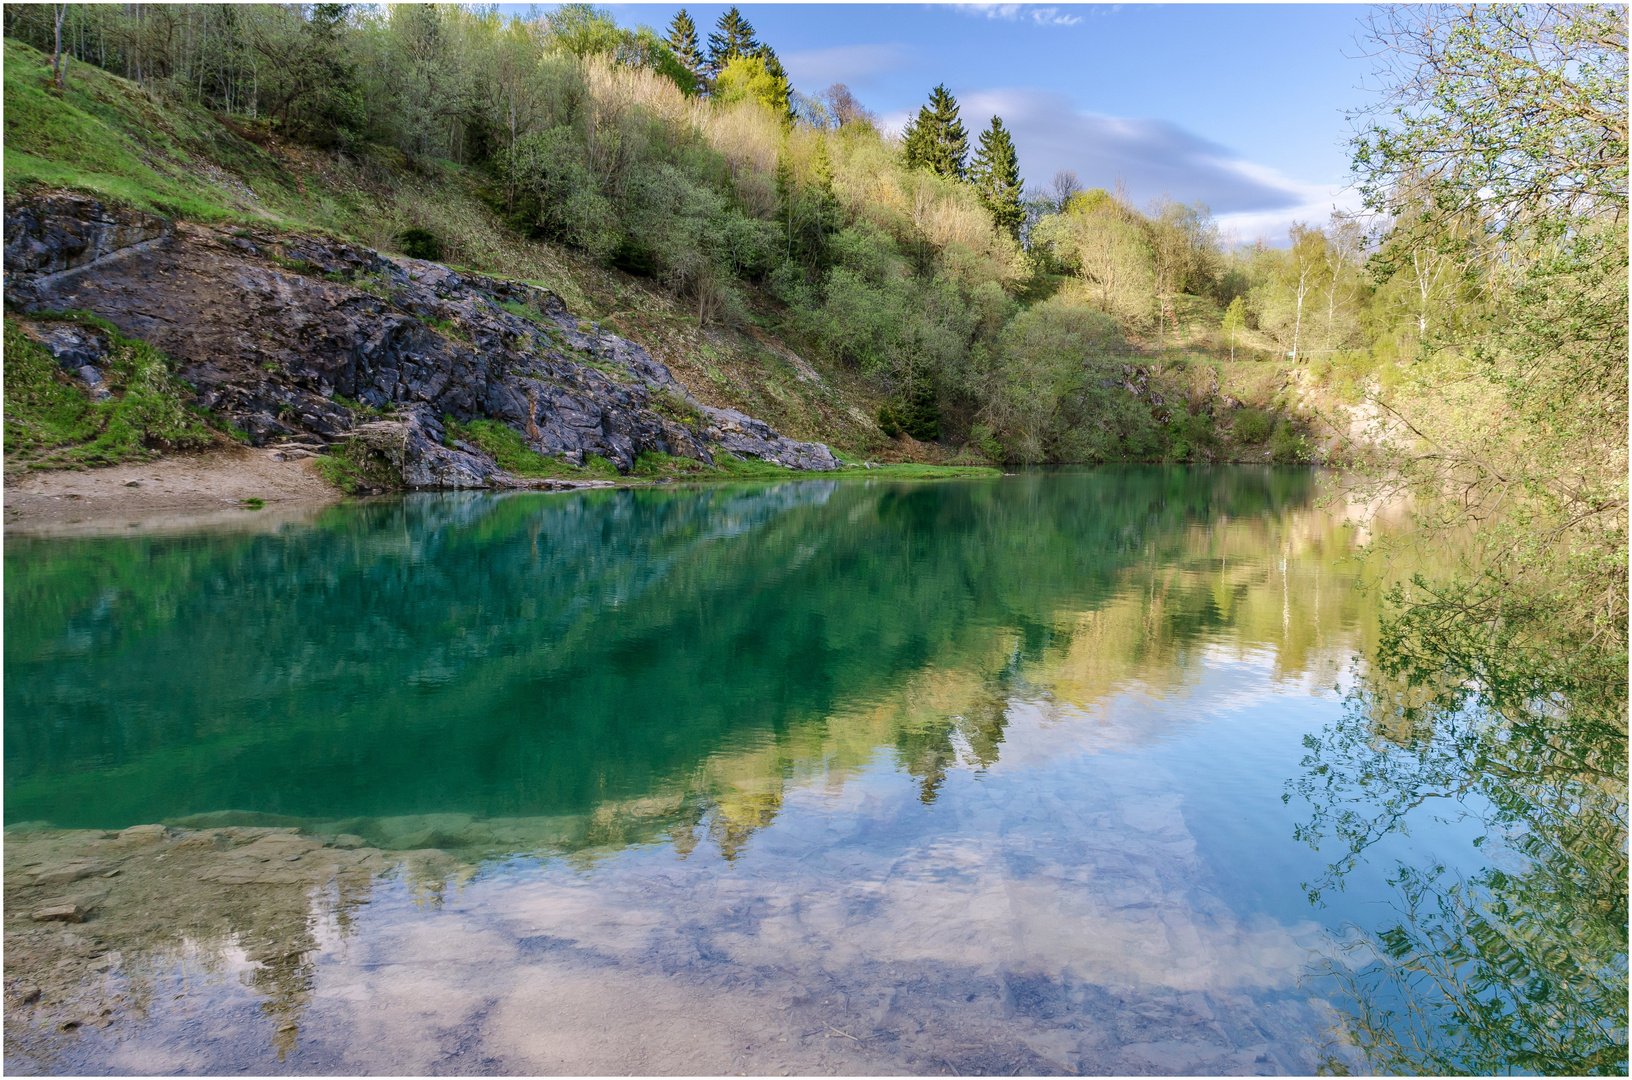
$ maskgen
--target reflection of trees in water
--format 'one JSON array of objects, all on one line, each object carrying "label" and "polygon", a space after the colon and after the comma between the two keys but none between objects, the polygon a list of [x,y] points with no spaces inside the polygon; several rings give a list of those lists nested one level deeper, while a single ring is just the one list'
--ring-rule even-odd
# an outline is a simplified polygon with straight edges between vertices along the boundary
[{"label": "reflection of trees in water", "polygon": [[104,538],[7,550],[7,703],[22,720],[7,732],[7,800],[44,820],[98,824],[252,811],[237,824],[318,824],[386,849],[581,850],[701,827],[733,850],[777,811],[786,778],[841,777],[888,752],[931,801],[952,769],[996,762],[1011,697],[1039,692],[1084,705],[1135,681],[1155,686],[1189,677],[1198,646],[1222,640],[1273,650],[1282,671],[1299,672],[1347,620],[1353,596],[1329,568],[1348,540],[1307,509],[1313,482],[1307,471],[1245,469],[1108,469],[1088,473],[945,485],[800,484],[550,497],[429,497],[347,508],[278,535]]},{"label": "reflection of trees in water", "polygon": [[1548,693],[1531,665],[1481,666],[1478,679],[1460,678],[1449,664],[1437,675],[1395,663],[1408,642],[1386,634],[1377,669],[1358,684],[1342,722],[1306,740],[1305,772],[1288,786],[1315,807],[1299,836],[1314,844],[1334,838],[1341,852],[1322,879],[1308,885],[1313,900],[1334,886],[1385,836],[1407,832],[1415,814],[1435,812],[1478,820],[1485,826],[1478,843],[1490,865],[1464,877],[1437,863],[1397,866],[1390,880],[1397,891],[1394,917],[1375,928],[1351,927],[1319,974],[1331,980],[1348,1006],[1350,1033],[1379,1072],[1442,1074],[1626,1074],[1627,1064],[1627,817],[1625,713],[1612,701]]}]

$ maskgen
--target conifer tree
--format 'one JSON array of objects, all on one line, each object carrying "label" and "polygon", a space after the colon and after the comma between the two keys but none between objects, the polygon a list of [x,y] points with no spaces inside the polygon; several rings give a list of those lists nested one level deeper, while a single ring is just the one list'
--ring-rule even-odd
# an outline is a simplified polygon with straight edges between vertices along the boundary
[{"label": "conifer tree", "polygon": [[1000,117],[993,116],[990,127],[980,135],[978,150],[969,168],[969,179],[976,188],[983,203],[991,214],[995,225],[1017,237],[1026,215],[1021,196],[1023,184],[1018,172],[1017,156],[1010,134],[1004,127]]},{"label": "conifer tree", "polygon": [[681,63],[694,75],[701,72],[703,60],[699,47],[695,23],[683,7],[677,14],[670,25],[667,42]]},{"label": "conifer tree", "polygon": [[827,141],[824,137],[817,140],[811,164],[814,181],[811,193],[811,200],[815,226],[814,235],[818,245],[825,245],[826,234],[838,230],[838,203],[833,186],[835,175],[833,164],[827,146]]},{"label": "conifer tree", "polygon": [[716,30],[709,35],[707,64],[709,76],[716,76],[731,60],[741,56],[757,56],[762,47],[754,36],[754,28],[734,5],[717,20]]},{"label": "conifer tree", "polygon": [[909,124],[903,134],[905,163],[910,168],[926,168],[942,176],[960,180],[964,178],[968,146],[966,132],[959,118],[959,109],[955,98],[942,84],[932,90],[929,103],[921,107],[917,118]]}]

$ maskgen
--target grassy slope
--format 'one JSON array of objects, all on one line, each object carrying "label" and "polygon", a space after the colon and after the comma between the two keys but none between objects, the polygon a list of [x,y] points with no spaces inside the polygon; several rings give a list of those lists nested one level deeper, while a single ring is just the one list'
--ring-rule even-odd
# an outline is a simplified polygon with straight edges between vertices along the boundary
[{"label": "grassy slope", "polygon": [[[884,437],[876,425],[878,397],[855,373],[795,355],[776,335],[774,305],[757,304],[753,323],[742,328],[700,327],[683,305],[653,282],[589,263],[551,245],[519,239],[499,225],[478,194],[479,178],[449,162],[407,162],[393,151],[376,148],[357,161],[285,142],[243,121],[228,123],[197,107],[159,99],[143,87],[90,66],[74,66],[64,93],[51,88],[47,56],[22,43],[5,41],[5,189],[8,194],[32,184],[73,187],[152,211],[200,221],[233,221],[329,232],[385,251],[397,250],[397,236],[410,225],[429,229],[440,237],[451,265],[534,282],[556,291],[572,310],[648,347],[703,403],[753,414],[792,437],[826,442],[847,459],[916,463],[948,462],[945,448]],[[1157,355],[1153,342],[1134,340],[1170,401],[1176,393],[1197,402],[1224,395],[1263,409],[1286,405],[1289,366],[1262,334],[1240,334],[1235,363],[1211,305],[1198,301],[1179,310],[1182,333]],[[1228,456],[1260,457],[1256,447],[1234,447],[1220,430]],[[967,451],[950,461],[975,464],[979,456]]]},{"label": "grassy slope", "polygon": [[23,332],[20,324],[7,317],[4,328],[4,450],[8,464],[29,468],[78,468],[151,458],[156,448],[195,449],[231,443],[227,432],[215,426],[208,415],[185,404],[190,392],[171,374],[163,355],[145,342],[128,339],[95,317],[79,316],[74,319],[103,331],[111,348],[105,371],[108,396],[104,401],[91,401],[86,390],[69,378],[45,348]]},{"label": "grassy slope", "polygon": [[671,296],[651,282],[584,262],[549,245],[520,239],[502,229],[477,195],[478,178],[448,162],[418,162],[412,167],[392,150],[376,149],[358,161],[287,143],[243,122],[226,123],[202,109],[161,99],[136,84],[88,66],[74,66],[65,93],[51,88],[47,56],[17,41],[5,41],[5,189],[8,194],[34,184],[70,187],[174,217],[327,231],[382,250],[397,250],[397,236],[408,226],[427,228],[443,239],[447,260],[455,266],[536,282],[557,292],[573,310],[647,346],[707,405],[740,409],[795,438],[823,440],[846,458],[941,460],[940,448],[903,446],[885,439],[872,422],[878,404],[847,371],[815,371],[759,326],[703,329]]}]

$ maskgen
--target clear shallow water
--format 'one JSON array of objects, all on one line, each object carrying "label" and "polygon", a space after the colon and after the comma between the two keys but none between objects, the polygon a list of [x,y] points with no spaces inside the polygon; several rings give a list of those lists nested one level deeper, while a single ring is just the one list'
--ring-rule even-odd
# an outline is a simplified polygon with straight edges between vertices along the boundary
[{"label": "clear shallow water", "polygon": [[1282,797],[1311,735],[1341,714],[1344,684],[1372,624],[1354,584],[1353,529],[1312,506],[1313,476],[1300,470],[1103,469],[931,485],[833,482],[558,495],[430,496],[335,509],[272,529],[6,542],[5,819],[8,828],[116,829],[135,824],[296,826],[390,850],[443,849],[458,862],[449,873],[386,875],[361,896],[314,892],[297,915],[289,971],[248,959],[255,920],[124,959],[132,1016],[7,1063],[85,1071],[423,1071],[1304,1073],[1344,1050],[1319,986],[1304,978],[1336,926],[1377,924],[1393,859],[1479,866],[1469,825],[1436,819],[1385,841],[1317,908],[1303,890],[1331,861],[1292,836],[1308,807]]}]

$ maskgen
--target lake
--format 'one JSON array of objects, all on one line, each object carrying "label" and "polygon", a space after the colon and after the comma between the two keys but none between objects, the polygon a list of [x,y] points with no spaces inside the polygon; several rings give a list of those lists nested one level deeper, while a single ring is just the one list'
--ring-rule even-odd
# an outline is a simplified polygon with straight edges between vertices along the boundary
[{"label": "lake", "polygon": [[[1294,1074],[1367,1064],[1343,1031],[1354,1006],[1330,973],[1346,928],[1377,929],[1398,903],[1397,867],[1432,864],[1468,877],[1490,863],[1478,809],[1420,815],[1376,841],[1334,885],[1335,850],[1296,834],[1310,818],[1306,741],[1342,722],[1376,633],[1375,598],[1356,588],[1363,533],[1318,501],[1313,471],[1248,467],[1082,469],[943,483],[828,481],[541,494],[425,494],[212,526],[7,540],[5,547],[5,779],[7,956],[71,957],[74,986],[48,984],[33,1011],[7,1008],[9,1072],[1108,1073]],[[30,921],[26,912],[53,888],[89,913],[78,925]]]}]

